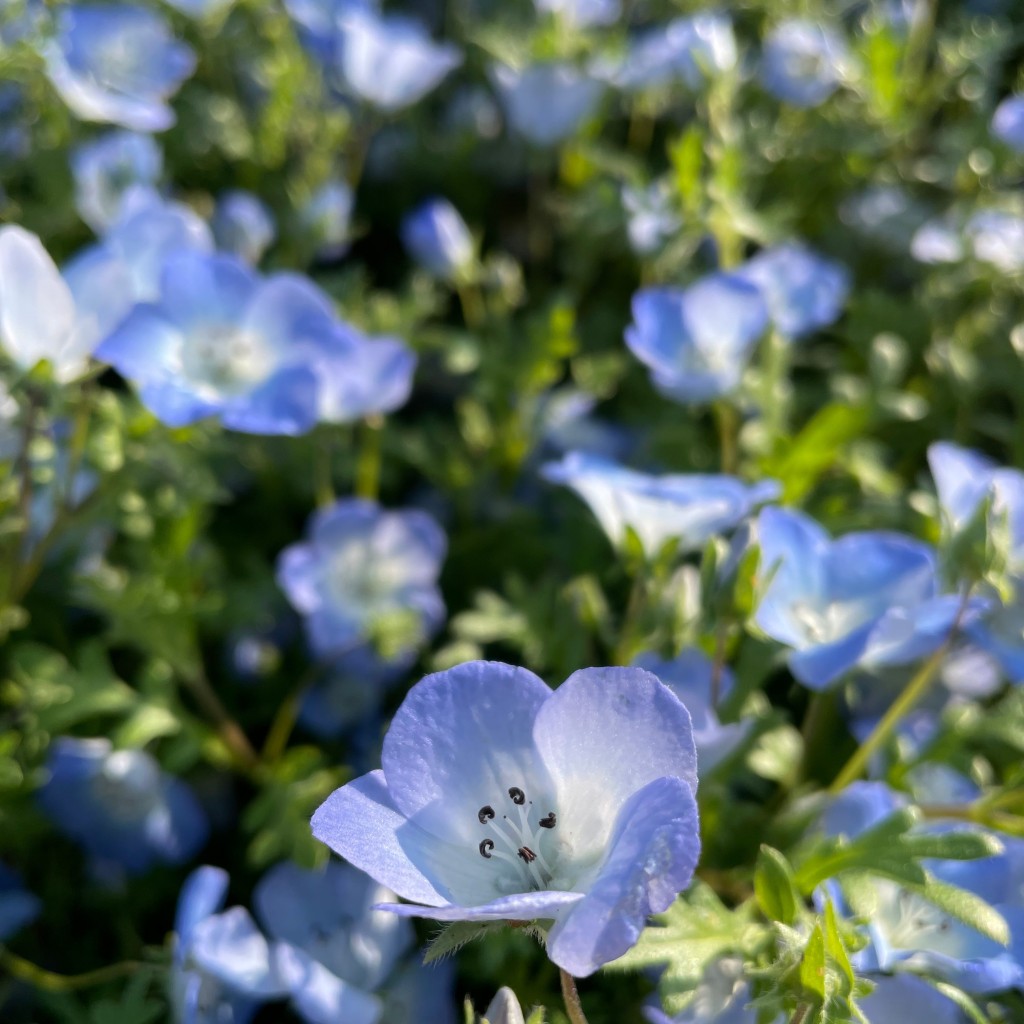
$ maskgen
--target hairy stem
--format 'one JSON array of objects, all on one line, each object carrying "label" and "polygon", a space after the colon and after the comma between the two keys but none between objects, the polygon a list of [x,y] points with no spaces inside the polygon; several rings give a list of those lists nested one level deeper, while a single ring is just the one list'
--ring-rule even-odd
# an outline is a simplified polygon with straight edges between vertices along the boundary
[{"label": "hairy stem", "polygon": [[52,992],[68,992],[95,986],[123,978],[151,965],[136,961],[125,961],[77,975],[63,975],[49,971],[0,947],[0,966],[13,977],[40,989]]},{"label": "hairy stem", "polygon": [[564,970],[560,968],[561,989],[566,1010],[571,1024],[589,1024],[582,1008],[574,977]]}]

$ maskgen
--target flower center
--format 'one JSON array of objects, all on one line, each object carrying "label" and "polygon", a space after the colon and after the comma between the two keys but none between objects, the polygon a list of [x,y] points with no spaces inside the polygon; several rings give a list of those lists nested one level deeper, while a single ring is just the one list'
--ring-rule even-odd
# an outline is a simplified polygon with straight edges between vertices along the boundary
[{"label": "flower center", "polygon": [[533,810],[533,803],[520,787],[511,787],[507,792],[506,809],[511,813],[502,813],[500,818],[492,805],[484,805],[478,812],[478,820],[487,833],[478,846],[480,855],[487,860],[498,859],[512,866],[525,883],[523,889],[543,890],[548,888],[555,873],[542,852],[542,840],[546,830],[553,830],[557,825],[556,811],[549,810],[543,815]]},{"label": "flower center", "polygon": [[273,370],[273,357],[263,339],[254,333],[230,324],[208,323],[195,328],[189,337],[182,358],[184,373],[194,384],[220,394],[235,395],[249,391]]}]

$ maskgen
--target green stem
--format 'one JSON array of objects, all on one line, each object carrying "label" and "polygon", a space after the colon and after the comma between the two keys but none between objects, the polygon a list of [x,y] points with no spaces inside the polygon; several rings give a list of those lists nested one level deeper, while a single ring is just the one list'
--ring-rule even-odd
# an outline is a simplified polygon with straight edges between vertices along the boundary
[{"label": "green stem", "polygon": [[644,585],[644,566],[638,566],[635,571],[626,610],[622,619],[619,640],[613,652],[613,663],[617,665],[628,665],[631,659],[635,642],[636,624],[643,606],[645,590]]},{"label": "green stem", "polygon": [[256,774],[261,764],[259,757],[242,728],[229,713],[213,689],[201,668],[199,670],[182,677],[204,714],[212,721],[221,740],[233,756],[239,767],[249,775]]},{"label": "green stem", "polygon": [[62,975],[44,969],[0,947],[0,964],[11,976],[40,989],[52,992],[69,992],[96,986],[128,976],[144,968],[152,966],[136,961],[125,961],[77,975]]},{"label": "green stem", "polygon": [[949,651],[968,603],[970,592],[968,587],[964,593],[954,621],[943,643],[920,668],[874,728],[869,736],[856,750],[830,785],[828,791],[832,795],[836,795],[862,774],[871,758],[888,740],[906,714],[915,707],[928,691]]},{"label": "green stem", "polygon": [[456,289],[465,324],[471,330],[478,330],[483,326],[486,316],[484,299],[479,287],[473,280],[456,281]]},{"label": "green stem", "polygon": [[714,411],[720,446],[721,472],[725,474],[735,474],[738,467],[738,441],[739,417],[736,408],[724,400],[714,403]]},{"label": "green stem", "polygon": [[335,497],[333,485],[332,462],[333,450],[332,439],[329,432],[325,431],[315,440],[314,461],[314,479],[315,499],[318,506],[322,508],[333,504]]},{"label": "green stem", "polygon": [[574,977],[564,970],[560,968],[561,991],[568,1016],[571,1024],[589,1024],[582,1008]]},{"label": "green stem", "polygon": [[806,1003],[801,1003],[798,1006],[791,1020],[791,1024],[803,1024],[811,1008],[810,1004]]},{"label": "green stem", "polygon": [[355,491],[357,497],[375,501],[379,498],[381,463],[381,440],[383,421],[380,417],[368,417],[363,425],[356,468]]}]

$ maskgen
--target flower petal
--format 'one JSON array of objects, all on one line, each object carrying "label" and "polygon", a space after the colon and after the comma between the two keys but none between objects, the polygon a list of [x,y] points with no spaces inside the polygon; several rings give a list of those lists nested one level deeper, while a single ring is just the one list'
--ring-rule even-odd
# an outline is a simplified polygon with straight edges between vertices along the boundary
[{"label": "flower petal", "polygon": [[378,770],[369,773],[338,789],[317,809],[310,823],[314,836],[361,870],[405,899],[434,906],[447,902],[410,857],[408,849],[416,849],[414,836],[417,831],[395,807],[382,771]]},{"label": "flower petal", "polygon": [[386,910],[407,917],[418,917],[446,921],[470,920],[481,921],[515,921],[556,920],[570,907],[584,899],[583,894],[576,892],[554,891],[535,891],[504,896],[484,904],[473,906],[452,906],[437,908],[403,904],[379,904],[375,909]]},{"label": "flower petal", "polygon": [[663,912],[691,881],[700,853],[698,812],[693,793],[687,783],[677,778],[658,778],[632,796],[617,819],[609,853],[584,898],[555,924],[549,936],[548,953],[553,962],[575,976],[585,977],[626,952],[637,942],[649,914]]},{"label": "flower petal", "polygon": [[384,1009],[378,998],[341,979],[302,950],[283,942],[275,948],[277,963],[282,976],[289,989],[296,1008],[306,1024],[336,1024],[343,1021],[347,1024],[377,1024]]},{"label": "flower petal", "polygon": [[530,799],[548,798],[551,788],[533,744],[534,717],[552,693],[545,683],[530,671],[496,662],[474,661],[425,677],[408,694],[395,716],[383,745],[382,763],[395,806],[419,826],[446,842],[463,844],[475,851],[480,837],[477,811],[484,805],[498,806],[512,786],[522,789]]},{"label": "flower petal", "polygon": [[220,868],[209,866],[201,866],[191,873],[184,883],[179,898],[174,930],[178,937],[179,948],[188,945],[191,940],[192,931],[199,922],[219,910],[225,901],[229,882],[228,873]]},{"label": "flower petal", "polygon": [[533,732],[537,748],[554,782],[560,823],[558,838],[572,841],[574,860],[600,854],[620,812],[632,795],[654,780],[670,775],[679,778],[694,792],[697,787],[696,755],[689,712],[676,696],[652,674],[640,668],[589,668],[573,674],[540,710]]}]

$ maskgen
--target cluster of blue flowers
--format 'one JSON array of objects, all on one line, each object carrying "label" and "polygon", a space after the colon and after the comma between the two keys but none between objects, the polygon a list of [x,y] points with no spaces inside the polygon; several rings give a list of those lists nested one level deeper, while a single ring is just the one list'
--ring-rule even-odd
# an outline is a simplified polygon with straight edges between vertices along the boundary
[{"label": "cluster of blue flowers", "polygon": [[1024,1011],[1024,447],[1019,425],[1024,379],[1024,215],[1016,191],[1024,155],[1024,95],[1007,64],[1021,25],[1003,3],[879,2],[845,9],[582,0],[383,5],[375,0],[13,0],[0,11],[0,824],[13,840],[0,861],[0,1019],[170,1020],[177,1024],[454,1024],[462,995],[498,992],[480,1024],[536,1022],[519,1004],[563,999],[570,1024],[640,1019],[657,1024],[956,1024],[1015,1021]]}]

